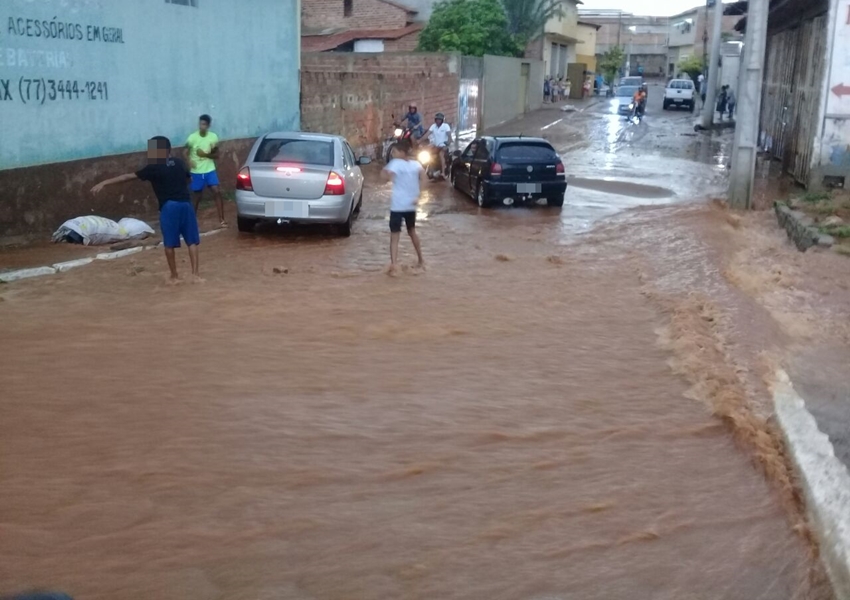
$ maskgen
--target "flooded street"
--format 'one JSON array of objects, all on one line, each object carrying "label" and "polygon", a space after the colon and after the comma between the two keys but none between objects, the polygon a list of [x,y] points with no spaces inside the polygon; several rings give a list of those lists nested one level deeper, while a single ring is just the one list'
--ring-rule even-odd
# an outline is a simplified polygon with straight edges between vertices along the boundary
[{"label": "flooded street", "polygon": [[[387,277],[389,189],[369,173],[370,190],[349,240],[323,230],[262,227],[252,236],[228,230],[202,240],[203,285],[165,286],[166,264],[157,250],[51,277],[0,286],[3,343],[0,377],[0,593],[47,587],[65,590],[77,600],[223,599],[274,600],[412,599],[599,600],[832,599],[805,532],[780,452],[743,399],[763,397],[759,372],[740,374],[760,349],[722,344],[720,303],[764,338],[780,337],[746,298],[729,291],[709,242],[692,234],[718,217],[706,200],[723,192],[729,138],[692,138],[691,114],[660,111],[661,88],[650,88],[650,116],[638,127],[607,113],[607,100],[574,114],[543,110],[507,128],[547,136],[563,154],[570,183],[563,211],[545,207],[483,210],[444,183],[431,184],[421,205],[418,225],[429,270]],[[402,238],[402,261],[413,265],[412,247]]]}]

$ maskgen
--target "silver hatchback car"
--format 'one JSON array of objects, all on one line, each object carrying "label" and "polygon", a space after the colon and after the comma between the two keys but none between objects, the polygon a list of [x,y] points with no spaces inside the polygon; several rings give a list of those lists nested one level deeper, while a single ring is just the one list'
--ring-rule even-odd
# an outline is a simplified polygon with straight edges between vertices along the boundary
[{"label": "silver hatchback car", "polygon": [[242,232],[251,232],[258,221],[264,220],[282,223],[323,223],[337,225],[342,236],[348,237],[351,233],[352,220],[360,208],[363,196],[363,176],[359,167],[370,162],[370,158],[362,157],[356,160],[350,145],[340,136],[299,132],[279,132],[268,134],[257,139],[237,176],[236,195],[238,229]]}]

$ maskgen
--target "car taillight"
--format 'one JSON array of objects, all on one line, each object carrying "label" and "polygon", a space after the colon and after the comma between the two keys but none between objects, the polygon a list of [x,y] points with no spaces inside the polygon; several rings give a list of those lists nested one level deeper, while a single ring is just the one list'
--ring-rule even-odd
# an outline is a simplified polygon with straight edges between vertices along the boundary
[{"label": "car taillight", "polygon": [[501,175],[502,173],[502,166],[498,163],[494,163],[491,168],[491,175]]},{"label": "car taillight", "polygon": [[559,174],[564,174],[565,172],[565,168],[563,162],[559,161],[556,165],[556,173]]},{"label": "car taillight", "polygon": [[249,168],[246,166],[241,169],[237,175],[237,179],[236,188],[238,190],[253,191],[253,188]]},{"label": "car taillight", "polygon": [[333,171],[329,174],[324,193],[324,195],[343,195],[345,192],[345,185],[342,177]]}]

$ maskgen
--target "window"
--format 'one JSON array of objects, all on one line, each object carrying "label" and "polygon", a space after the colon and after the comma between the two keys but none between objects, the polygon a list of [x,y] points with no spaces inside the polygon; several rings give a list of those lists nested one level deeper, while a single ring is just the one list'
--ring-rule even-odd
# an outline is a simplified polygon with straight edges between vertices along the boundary
[{"label": "window", "polygon": [[353,0],[343,0],[344,16],[345,17],[349,17],[352,15],[353,7]]},{"label": "window", "polygon": [[193,7],[198,8],[198,0],[165,0],[165,3]]},{"label": "window", "polygon": [[479,161],[487,161],[490,156],[490,150],[487,145],[486,140],[481,140],[486,143],[479,144],[477,151],[475,155],[474,160]]},{"label": "window", "polygon": [[479,140],[476,140],[468,145],[462,156],[466,160],[471,160],[477,149],[479,145]]},{"label": "window", "polygon": [[282,162],[288,162],[330,166],[334,165],[334,143],[329,141],[302,139],[266,139],[262,141],[256,152],[253,162],[263,163]]},{"label": "window", "polygon": [[537,143],[510,143],[499,146],[499,160],[504,160],[518,162],[530,161],[537,162],[549,162],[558,160],[557,154],[551,146]]},{"label": "window", "polygon": [[348,143],[344,141],[343,146],[343,153],[349,168],[353,167],[357,164],[355,156],[353,151]]}]

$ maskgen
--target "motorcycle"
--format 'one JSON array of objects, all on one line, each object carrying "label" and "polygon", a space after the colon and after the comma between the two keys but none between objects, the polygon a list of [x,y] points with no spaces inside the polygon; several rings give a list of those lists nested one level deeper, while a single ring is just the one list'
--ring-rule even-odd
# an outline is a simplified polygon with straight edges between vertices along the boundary
[{"label": "motorcycle", "polygon": [[642,122],[643,113],[639,104],[634,101],[630,103],[629,108],[630,112],[627,120],[636,125],[638,125]]},{"label": "motorcycle", "polygon": [[417,159],[424,169],[429,180],[435,180],[438,178],[445,178],[445,173],[443,172],[439,152],[443,153],[447,169],[450,162],[450,158],[447,146],[439,149],[433,146],[429,146],[419,151],[417,155]]},{"label": "motorcycle", "polygon": [[386,163],[389,163],[392,158],[392,149],[400,142],[404,140],[408,140],[415,146],[415,140],[413,137],[413,129],[410,127],[402,127],[399,123],[394,123],[393,129],[391,133],[384,142],[384,151],[383,153]]}]

